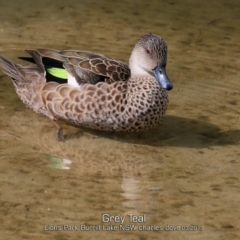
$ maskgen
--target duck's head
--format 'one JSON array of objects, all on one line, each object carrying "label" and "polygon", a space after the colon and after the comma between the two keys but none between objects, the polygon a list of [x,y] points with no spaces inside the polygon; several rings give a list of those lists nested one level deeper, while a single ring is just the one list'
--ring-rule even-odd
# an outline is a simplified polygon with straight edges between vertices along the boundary
[{"label": "duck's head", "polygon": [[168,77],[165,69],[167,61],[167,45],[164,40],[160,37],[151,33],[147,33],[140,38],[136,44],[133,50],[130,58],[129,65],[131,70],[131,74],[138,74],[136,75],[145,74],[149,74],[155,77],[159,83],[161,87],[167,90],[172,90],[173,86]]}]

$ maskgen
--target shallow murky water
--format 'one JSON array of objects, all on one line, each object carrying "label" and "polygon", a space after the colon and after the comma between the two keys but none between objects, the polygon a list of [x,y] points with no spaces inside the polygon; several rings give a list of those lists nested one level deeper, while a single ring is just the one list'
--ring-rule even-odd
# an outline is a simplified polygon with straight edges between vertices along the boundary
[{"label": "shallow murky water", "polygon": [[[174,0],[158,1],[56,1],[43,0],[38,3],[30,0],[23,1],[6,1],[0,3],[0,54],[20,62],[16,57],[25,55],[24,49],[38,48],[75,49],[97,51],[127,62],[133,46],[138,38],[144,33],[150,31],[163,37],[169,45],[167,72],[175,87],[169,94],[170,102],[168,111],[160,126],[150,131],[136,134],[113,134],[80,129],[62,122],[65,133],[70,139],[64,143],[58,142],[54,139],[55,130],[48,119],[26,108],[17,97],[10,79],[1,73],[0,78],[0,190],[0,239],[191,239],[239,239],[240,191],[239,179],[240,169],[240,129],[239,120],[240,84],[239,61],[240,4],[238,0],[205,1],[178,1]],[[128,213],[143,217],[138,218],[139,223],[131,222]],[[121,225],[117,216],[126,217]],[[126,229],[129,223],[137,229]],[[115,216],[110,223],[108,215]]]}]

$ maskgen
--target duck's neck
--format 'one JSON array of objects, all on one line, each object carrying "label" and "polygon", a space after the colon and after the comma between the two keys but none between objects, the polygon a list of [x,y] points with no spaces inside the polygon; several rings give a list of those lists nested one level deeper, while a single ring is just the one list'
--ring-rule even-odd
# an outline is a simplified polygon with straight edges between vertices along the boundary
[{"label": "duck's neck", "polygon": [[128,81],[129,85],[131,85],[130,90],[131,88],[131,95],[135,90],[137,95],[140,92],[138,91],[142,92],[142,89],[144,88],[151,90],[152,88],[154,89],[158,89],[159,85],[157,82],[157,81],[154,76],[152,71],[149,71],[143,67],[139,64],[138,65],[139,61],[136,61],[137,54],[132,54],[129,60],[129,65],[131,72],[131,76],[129,80]]},{"label": "duck's neck", "polygon": [[141,76],[145,76],[149,74],[149,73],[145,71],[145,70],[138,66],[139,65],[133,64],[135,65],[130,65],[131,73],[132,76],[136,76],[134,75]]},{"label": "duck's neck", "polygon": [[138,64],[140,62],[137,60],[139,56],[138,56],[133,52],[130,57],[129,62],[129,66],[131,70],[131,76],[146,76],[150,75],[153,76],[153,73],[152,72],[147,70],[148,69],[145,69]]}]

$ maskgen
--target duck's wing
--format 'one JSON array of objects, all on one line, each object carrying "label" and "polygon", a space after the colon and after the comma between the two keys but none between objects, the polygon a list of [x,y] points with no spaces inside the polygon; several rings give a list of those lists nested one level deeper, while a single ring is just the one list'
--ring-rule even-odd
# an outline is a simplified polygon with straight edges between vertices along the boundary
[{"label": "duck's wing", "polygon": [[[130,76],[130,70],[127,64],[121,61],[116,60],[108,57],[102,54],[95,53],[86,51],[68,50],[59,51],[52,49],[38,49],[36,50],[26,50],[32,57],[34,61],[42,70],[46,71],[46,77],[47,81],[56,81],[62,83],[66,82],[68,78],[74,78],[78,84],[86,83],[95,84],[99,82],[103,82],[112,83],[118,81],[127,81]],[[28,58],[21,58],[26,60]]]}]

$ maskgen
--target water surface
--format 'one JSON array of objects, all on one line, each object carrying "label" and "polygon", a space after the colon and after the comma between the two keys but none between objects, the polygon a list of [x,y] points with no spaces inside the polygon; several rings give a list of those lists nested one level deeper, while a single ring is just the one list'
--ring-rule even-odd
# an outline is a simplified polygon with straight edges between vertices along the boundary
[{"label": "water surface", "polygon": [[[9,77],[0,74],[0,108],[1,112],[0,125],[0,234],[3,239],[179,239],[239,239],[240,192],[239,179],[240,172],[239,151],[240,132],[239,117],[240,86],[239,61],[240,3],[236,0],[229,1],[225,0],[210,2],[205,0],[127,1],[52,1],[44,0],[37,3],[29,0],[21,1],[11,1],[0,2],[0,54],[20,62],[16,57],[26,55],[24,49],[38,48],[79,49],[99,52],[127,62],[133,46],[139,37],[146,32],[152,32],[163,37],[169,45],[167,72],[175,88],[169,93],[170,103],[166,116],[158,127],[147,132],[132,134],[120,134],[104,133],[78,128],[60,121],[69,140],[64,143],[55,141],[55,129],[48,119],[26,108],[18,98]],[[146,217],[145,222],[136,224],[137,230],[122,230],[117,220],[105,224],[102,219],[103,214],[125,217],[124,225],[129,224],[128,214]],[[80,231],[68,226],[100,226],[102,230]],[[149,230],[141,231],[139,227],[144,226],[160,226],[158,231]],[[117,230],[107,231],[109,225],[117,226]],[[190,232],[185,226],[198,226]]]}]

